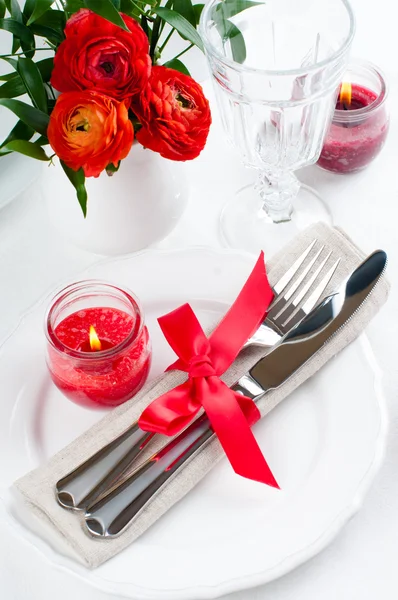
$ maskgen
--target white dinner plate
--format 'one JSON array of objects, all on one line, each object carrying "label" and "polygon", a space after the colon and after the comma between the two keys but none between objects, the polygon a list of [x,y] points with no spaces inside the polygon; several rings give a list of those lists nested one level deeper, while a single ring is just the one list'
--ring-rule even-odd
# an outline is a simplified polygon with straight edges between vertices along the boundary
[{"label": "white dinner plate", "polygon": [[[0,406],[0,455],[7,457],[0,471],[1,518],[7,519],[17,533],[38,552],[51,568],[66,570],[73,576],[82,578],[92,586],[118,598],[183,600],[216,597],[225,593],[267,582],[280,576],[312,557],[328,544],[359,507],[381,461],[387,432],[379,372],[368,340],[364,334],[348,347],[255,426],[255,434],[282,489],[278,491],[235,475],[225,459],[181,501],[126,550],[93,572],[65,556],[22,524],[21,517],[6,501],[7,490],[15,479],[44,462],[100,418],[102,414],[82,408],[68,401],[51,383],[44,361],[43,319],[48,297],[25,315],[14,332],[2,345],[0,356],[1,401]],[[253,257],[230,251],[195,248],[169,252],[149,251],[133,256],[101,262],[85,271],[83,278],[99,278],[130,287],[142,300],[154,348],[152,375],[158,374],[174,359],[156,323],[156,318],[185,302],[190,302],[204,325],[223,313],[236,296],[254,264]]]}]

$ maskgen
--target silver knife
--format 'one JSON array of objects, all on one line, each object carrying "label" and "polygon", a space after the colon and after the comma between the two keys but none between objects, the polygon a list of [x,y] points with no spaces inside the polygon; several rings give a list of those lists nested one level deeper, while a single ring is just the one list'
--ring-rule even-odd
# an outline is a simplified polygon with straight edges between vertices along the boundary
[{"label": "silver knife", "polygon": [[[326,298],[298,325],[283,337],[279,344],[254,366],[232,388],[257,401],[267,392],[280,386],[303,365],[348,322],[369,296],[376,285],[385,269],[387,258],[385,252],[378,250],[369,256],[341,285],[337,291]],[[143,509],[173,476],[178,471],[201,449],[215,436],[206,415],[203,415],[162,449],[151,457],[137,469],[123,482],[115,487],[105,496],[88,508],[85,515],[87,531],[94,536],[111,538],[119,535],[139,514]]]}]

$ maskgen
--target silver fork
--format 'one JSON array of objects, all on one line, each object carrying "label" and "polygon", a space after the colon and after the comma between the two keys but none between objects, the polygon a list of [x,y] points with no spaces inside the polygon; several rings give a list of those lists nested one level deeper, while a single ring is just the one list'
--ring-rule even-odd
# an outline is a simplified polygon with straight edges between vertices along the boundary
[{"label": "silver fork", "polygon": [[[290,329],[300,321],[310,312],[324,292],[339,264],[339,259],[334,262],[318,283],[319,277],[330,257],[331,253],[321,260],[320,258],[325,246],[321,247],[300,271],[307,258],[315,246],[315,239],[273,287],[275,298],[265,319],[253,336],[249,339],[245,346],[258,345],[271,348]],[[118,480],[146,446],[154,434],[142,431],[135,422],[127,430],[56,483],[56,493],[58,501],[64,508],[84,510],[99,499]],[[310,290],[316,283],[316,286],[310,295]],[[316,269],[310,274],[312,268]]]}]

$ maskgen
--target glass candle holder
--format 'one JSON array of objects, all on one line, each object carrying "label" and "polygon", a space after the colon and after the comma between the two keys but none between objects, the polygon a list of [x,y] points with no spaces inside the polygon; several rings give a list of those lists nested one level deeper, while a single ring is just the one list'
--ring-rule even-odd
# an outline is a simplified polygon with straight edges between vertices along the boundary
[{"label": "glass candle holder", "polygon": [[47,341],[47,363],[53,382],[70,400],[87,407],[103,407],[119,405],[132,397],[143,385],[148,375],[151,361],[151,346],[142,310],[136,297],[131,292],[100,281],[88,280],[69,285],[56,295],[47,312],[45,323],[45,330]]},{"label": "glass candle holder", "polygon": [[388,89],[384,76],[378,68],[371,63],[357,60],[350,64],[345,75],[340,90],[331,126],[327,135],[318,163],[324,169],[338,173],[349,173],[361,170],[374,160],[381,150],[385,142],[389,128],[389,116],[386,105]]}]

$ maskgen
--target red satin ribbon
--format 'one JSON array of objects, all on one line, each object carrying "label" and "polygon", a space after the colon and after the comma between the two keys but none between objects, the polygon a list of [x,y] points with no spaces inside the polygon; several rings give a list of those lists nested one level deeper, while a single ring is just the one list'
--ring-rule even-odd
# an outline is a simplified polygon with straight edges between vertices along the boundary
[{"label": "red satin ribbon", "polygon": [[139,420],[140,429],[172,436],[178,434],[191,422],[199,410],[203,407],[235,472],[244,477],[279,488],[250,428],[260,417],[260,413],[252,400],[233,391],[219,378],[232,364],[244,344],[260,325],[273,298],[273,293],[267,279],[263,253],[261,253],[256,265],[234,303],[208,339],[204,333],[191,307],[187,303],[157,320],[168,342],[179,358],[166,370],[177,369],[187,372],[189,376],[187,381],[154,400],[143,412]]}]

